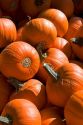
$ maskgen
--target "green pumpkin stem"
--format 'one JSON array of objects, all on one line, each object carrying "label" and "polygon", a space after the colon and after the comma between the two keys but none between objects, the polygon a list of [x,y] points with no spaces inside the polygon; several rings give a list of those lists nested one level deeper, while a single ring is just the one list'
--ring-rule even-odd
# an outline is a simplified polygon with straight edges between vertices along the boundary
[{"label": "green pumpkin stem", "polygon": [[38,6],[42,6],[42,5],[44,2],[44,0],[35,0],[35,5]]},{"label": "green pumpkin stem", "polygon": [[4,116],[0,116],[0,121],[3,125],[4,124],[12,125],[12,120],[9,116],[5,116],[4,118]]},{"label": "green pumpkin stem", "polygon": [[69,40],[75,44],[80,45],[78,46],[83,46],[83,37],[75,37],[77,38],[72,38]]},{"label": "green pumpkin stem", "polygon": [[58,73],[53,70],[49,64],[45,63],[44,62],[43,66],[52,77],[56,80],[58,80],[60,76],[59,75]]}]

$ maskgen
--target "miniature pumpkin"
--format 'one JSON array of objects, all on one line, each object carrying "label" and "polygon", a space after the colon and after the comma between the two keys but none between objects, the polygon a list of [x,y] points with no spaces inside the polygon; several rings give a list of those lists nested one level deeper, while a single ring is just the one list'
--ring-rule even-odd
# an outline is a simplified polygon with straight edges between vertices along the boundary
[{"label": "miniature pumpkin", "polygon": [[0,60],[0,69],[3,74],[7,77],[10,78],[8,77],[13,77],[18,79],[19,80],[24,81],[29,79],[33,77],[37,72],[39,68],[40,62],[39,54],[38,53],[35,48],[28,44],[28,43],[21,41],[16,41],[18,42],[14,42],[10,44],[4,49],[3,50],[1,53]]},{"label": "miniature pumpkin", "polygon": [[63,37],[66,33],[68,29],[68,20],[65,14],[61,11],[57,9],[55,9],[51,8],[53,9],[48,9],[40,13],[38,17],[43,18],[45,18],[49,20],[53,23],[54,23],[55,26],[57,30],[57,36]]}]

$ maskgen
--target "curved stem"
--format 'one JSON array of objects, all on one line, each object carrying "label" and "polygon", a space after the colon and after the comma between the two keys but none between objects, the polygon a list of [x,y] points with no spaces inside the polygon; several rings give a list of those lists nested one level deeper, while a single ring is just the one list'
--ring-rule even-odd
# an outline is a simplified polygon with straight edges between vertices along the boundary
[{"label": "curved stem", "polygon": [[12,125],[12,118],[11,120],[10,116],[0,116],[0,122],[4,124]]},{"label": "curved stem", "polygon": [[71,38],[70,41],[80,46],[83,46],[83,37],[77,37],[75,38]]},{"label": "curved stem", "polygon": [[52,77],[56,80],[58,80],[60,78],[59,74],[52,69],[49,64],[45,63],[44,62],[43,66]]}]

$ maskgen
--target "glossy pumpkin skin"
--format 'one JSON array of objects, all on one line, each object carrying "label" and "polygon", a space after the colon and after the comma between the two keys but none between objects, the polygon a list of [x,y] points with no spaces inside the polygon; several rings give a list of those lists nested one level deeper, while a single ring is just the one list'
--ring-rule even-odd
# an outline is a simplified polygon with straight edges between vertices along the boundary
[{"label": "glossy pumpkin skin", "polygon": [[0,5],[3,10],[10,13],[13,12],[15,12],[17,10],[19,2],[19,0],[0,0]]},{"label": "glossy pumpkin skin", "polygon": [[44,63],[48,63],[49,64],[56,70],[60,67],[66,63],[68,63],[69,62],[67,57],[63,52],[56,48],[50,48],[46,51],[45,58],[42,59],[44,60],[41,60],[40,66],[37,74],[38,78],[45,83],[46,83],[48,76],[49,78],[49,73],[44,69],[43,64]]},{"label": "glossy pumpkin skin", "polygon": [[[21,33],[19,30],[18,33],[19,31],[17,38],[18,40],[22,40],[27,42],[34,46],[35,46],[40,43],[41,43],[43,47],[47,49],[48,48],[49,48],[52,43],[52,41],[54,41],[57,35],[57,31],[56,28],[53,23],[46,19],[42,18],[35,18],[37,19],[33,19],[29,21],[29,22],[24,25],[25,26],[21,28]],[[32,37],[33,36],[35,37]]]},{"label": "glossy pumpkin skin", "polygon": [[26,14],[27,15],[32,16],[30,17],[35,17],[42,11],[49,8],[51,3],[51,0],[24,0],[26,1],[22,0],[21,1],[21,5],[22,9]]},{"label": "glossy pumpkin skin", "polygon": [[0,105],[1,103],[0,108],[0,115],[4,107],[9,100],[9,98],[11,94],[13,89],[12,88],[7,81],[5,77],[1,74],[0,75]]},{"label": "glossy pumpkin skin", "polygon": [[14,42],[16,39],[17,33],[15,24],[12,22],[12,20],[5,18],[0,18],[0,48],[2,48],[6,46],[12,42]]},{"label": "glossy pumpkin skin", "polygon": [[11,95],[10,100],[17,99],[24,99],[28,100],[32,102],[36,105],[39,110],[43,108],[46,104],[47,99],[46,94],[46,90],[44,84],[43,86],[43,82],[42,84],[39,80],[33,79],[31,79],[25,82],[24,83],[22,87],[20,88],[18,92],[14,92],[12,96]]},{"label": "glossy pumpkin skin", "polygon": [[[9,102],[8,102],[3,111],[1,115],[4,116],[9,115],[12,120],[12,124],[15,125],[34,125],[32,124],[37,125],[41,125],[41,117],[39,111],[35,105],[31,102],[27,100],[23,99],[16,99],[11,101]],[[3,125],[3,123],[0,123],[0,125]]]},{"label": "glossy pumpkin skin", "polygon": [[[64,14],[65,12],[65,14],[68,18],[72,16],[74,12],[74,5],[72,0],[51,0],[51,7],[61,10]],[[66,5],[66,6],[65,7],[65,5]]]},{"label": "glossy pumpkin skin", "polygon": [[61,11],[57,9],[48,9],[40,13],[38,17],[43,18],[45,18],[49,20],[53,23],[54,23],[55,26],[57,30],[57,36],[63,37],[66,33],[68,29],[68,21],[66,15]]},{"label": "glossy pumpkin skin", "polygon": [[55,42],[54,40],[54,44],[51,45],[53,46],[51,47],[56,48],[60,50],[65,54],[66,54],[66,56],[70,59],[72,55],[72,50],[70,42],[65,39],[66,38],[56,37]]},{"label": "glossy pumpkin skin", "polygon": [[64,37],[65,39],[69,40],[74,37],[79,36],[80,36],[80,28],[83,24],[83,19],[79,17],[71,17],[71,19],[69,21],[69,27],[67,32]]},{"label": "glossy pumpkin skin", "polygon": [[65,107],[64,112],[64,113],[66,120],[67,125],[79,125],[77,124],[82,125],[83,125],[83,114],[82,116],[83,112],[83,90],[82,90],[80,91],[79,91],[73,94],[68,101]]},{"label": "glossy pumpkin skin", "polygon": [[59,72],[59,77],[56,81],[53,77],[52,79],[52,76],[47,80],[46,87],[47,96],[50,103],[51,103],[58,106],[63,107],[65,106],[68,100],[72,94],[79,90],[82,90],[83,88],[83,69],[78,66],[78,65],[72,63],[68,63],[64,65],[57,70],[58,74]]},{"label": "glossy pumpkin skin", "polygon": [[56,107],[46,107],[48,108],[43,108],[45,109],[41,110],[41,113],[40,111],[41,115],[42,125],[65,125],[64,122],[63,122],[59,112],[57,111]]},{"label": "glossy pumpkin skin", "polygon": [[16,41],[18,42],[14,42],[9,45],[1,52],[0,63],[0,69],[3,74],[7,77],[12,77],[17,79],[23,81],[27,80],[33,77],[37,72],[39,68],[40,62],[39,54],[38,53],[35,48],[28,44],[28,43],[20,41]]}]

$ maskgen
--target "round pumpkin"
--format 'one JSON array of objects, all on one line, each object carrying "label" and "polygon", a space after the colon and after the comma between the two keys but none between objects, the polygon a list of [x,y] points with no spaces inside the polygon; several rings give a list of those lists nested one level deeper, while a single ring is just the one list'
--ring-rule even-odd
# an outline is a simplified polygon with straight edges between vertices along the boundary
[{"label": "round pumpkin", "polygon": [[25,42],[21,41],[16,41],[18,42],[14,42],[10,44],[4,49],[3,50],[1,53],[0,60],[0,69],[3,74],[7,77],[10,78],[8,77],[13,77],[23,81],[27,80],[33,77],[37,72],[39,68],[40,62],[39,54],[38,53],[34,47],[33,47],[29,44]]},{"label": "round pumpkin", "polygon": [[50,65],[44,64],[45,69],[50,73],[50,77],[47,79],[46,88],[47,95],[49,102],[53,104],[54,105],[61,106],[59,107],[64,107],[66,104],[68,100],[72,94],[79,90],[82,90],[83,88],[83,69],[77,65],[72,63],[69,63],[65,64],[56,71],[49,66]]},{"label": "round pumpkin", "polygon": [[51,7],[61,10],[64,14],[65,12],[65,14],[68,18],[72,16],[74,12],[74,4],[72,0],[51,0]]},{"label": "round pumpkin", "polygon": [[41,112],[41,117],[42,125],[65,125],[62,118],[61,118],[60,114],[57,110],[56,107],[52,107],[54,106],[45,108],[42,110],[41,110],[40,114]]},{"label": "round pumpkin", "polygon": [[35,17],[42,11],[49,8],[51,3],[51,0],[21,0],[21,5],[22,9],[26,14],[27,15],[32,16],[30,17]]},{"label": "round pumpkin", "polygon": [[[46,104],[47,97],[46,96],[46,90],[44,84],[43,86],[43,82],[42,84],[39,80],[35,79],[31,79],[29,80],[25,82],[24,82],[22,86],[15,89],[19,89],[19,90],[15,92],[11,95],[10,100],[17,99],[24,99],[28,100],[32,102],[36,105],[39,110],[43,108]],[[11,81],[9,82],[13,82],[14,86],[16,85],[14,84],[19,84],[14,82],[15,81]]]},{"label": "round pumpkin", "polygon": [[12,42],[14,42],[16,39],[17,34],[16,27],[12,20],[5,18],[0,18],[0,48],[2,48],[6,46]]},{"label": "round pumpkin", "polygon": [[15,99],[13,100],[9,102],[8,102],[4,108],[4,109],[0,117],[0,125],[6,124],[17,125],[41,125],[41,117],[39,111],[35,105],[31,102],[27,100],[23,99]]},{"label": "round pumpkin", "polygon": [[73,94],[68,101],[64,109],[64,113],[66,120],[67,125],[83,125],[83,114],[82,116],[83,112],[83,90],[79,91],[78,91]]},{"label": "round pumpkin", "polygon": [[40,13],[38,17],[43,18],[45,18],[49,20],[53,23],[54,23],[55,26],[57,30],[57,36],[63,37],[66,33],[68,29],[68,20],[65,14],[61,11],[57,9],[49,8],[51,9],[48,9]]},{"label": "round pumpkin", "polygon": [[[19,28],[18,33],[17,39],[20,40],[21,40],[25,41],[34,46],[38,46],[36,45],[40,43],[42,47],[46,49],[50,47],[52,43],[55,39],[57,35],[57,31],[56,28],[52,22],[46,19],[42,18],[37,18],[33,19],[28,22],[22,27],[21,26],[21,31]],[[32,37],[33,36],[35,37]]]},{"label": "round pumpkin", "polygon": [[40,58],[42,58],[39,69],[37,73],[37,77],[41,80],[39,81],[44,81],[42,82],[46,83],[48,76],[49,78],[49,73],[47,72],[46,71],[43,66],[43,63],[48,63],[50,65],[56,70],[60,67],[66,63],[68,63],[69,62],[67,57],[63,52],[56,48],[49,48],[46,52],[41,55],[42,57]]}]

